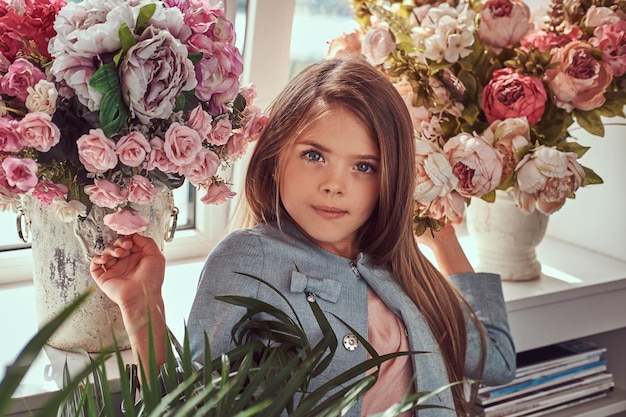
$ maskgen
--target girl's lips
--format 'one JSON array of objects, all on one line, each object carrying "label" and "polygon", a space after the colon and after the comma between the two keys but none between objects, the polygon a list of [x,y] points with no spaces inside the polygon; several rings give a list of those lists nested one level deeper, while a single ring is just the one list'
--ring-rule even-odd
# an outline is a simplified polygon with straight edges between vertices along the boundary
[{"label": "girl's lips", "polygon": [[313,208],[316,213],[322,217],[326,219],[336,219],[342,217],[347,214],[347,211],[331,207],[319,206],[314,206]]}]

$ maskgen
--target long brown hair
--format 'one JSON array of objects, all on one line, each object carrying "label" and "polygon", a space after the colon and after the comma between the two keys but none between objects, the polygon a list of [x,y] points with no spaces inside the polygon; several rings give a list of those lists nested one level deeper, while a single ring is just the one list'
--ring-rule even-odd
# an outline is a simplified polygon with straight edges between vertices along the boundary
[{"label": "long brown hair", "polygon": [[[277,97],[269,108],[270,119],[256,146],[249,162],[244,191],[248,208],[246,226],[276,220],[287,215],[280,203],[277,181],[282,150],[297,139],[298,135],[312,123],[328,114],[331,108],[341,107],[352,112],[367,128],[378,145],[381,159],[380,170],[380,194],[377,207],[369,220],[361,227],[357,239],[361,251],[367,253],[377,265],[390,268],[394,276],[424,316],[441,350],[450,381],[463,381],[467,338],[464,311],[465,305],[457,292],[419,250],[412,231],[414,175],[415,169],[413,128],[405,103],[390,82],[378,71],[361,59],[323,60],[309,66],[297,75]],[[458,413],[466,414],[468,404],[464,399],[462,383],[451,388]]]}]

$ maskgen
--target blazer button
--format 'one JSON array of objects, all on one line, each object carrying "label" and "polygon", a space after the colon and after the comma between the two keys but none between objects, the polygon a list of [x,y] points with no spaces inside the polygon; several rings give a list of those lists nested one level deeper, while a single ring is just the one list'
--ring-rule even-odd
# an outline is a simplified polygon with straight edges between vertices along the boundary
[{"label": "blazer button", "polygon": [[343,347],[349,351],[355,351],[358,347],[359,343],[357,337],[352,334],[348,334],[343,337]]}]

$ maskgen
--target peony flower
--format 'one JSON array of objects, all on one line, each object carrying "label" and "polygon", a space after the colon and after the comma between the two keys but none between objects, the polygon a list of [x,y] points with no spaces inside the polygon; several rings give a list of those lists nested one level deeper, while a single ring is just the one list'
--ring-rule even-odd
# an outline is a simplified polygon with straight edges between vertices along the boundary
[{"label": "peony flower", "polygon": [[239,77],[243,71],[243,59],[238,49],[233,44],[212,41],[207,35],[193,35],[189,42],[190,51],[203,53],[203,58],[195,67],[198,85],[195,91],[198,98],[209,103],[209,113],[216,115],[225,110],[225,104],[233,100],[239,91]]},{"label": "peony flower", "polygon": [[444,197],[457,187],[458,181],[446,156],[440,148],[432,143],[424,140],[415,140],[416,158],[416,172],[415,177],[416,185],[413,194],[413,198],[420,203],[426,205],[430,203],[438,197]]},{"label": "peony flower", "polygon": [[118,159],[115,150],[115,142],[105,136],[101,129],[91,129],[88,134],[81,136],[77,141],[78,152],[80,161],[89,172],[98,173],[103,173],[110,169],[112,169],[117,165]]},{"label": "peony flower", "polygon": [[504,68],[494,72],[493,77],[485,87],[482,96],[482,107],[489,123],[498,120],[519,117],[526,117],[530,125],[536,124],[541,118],[544,112],[547,95],[542,82],[535,77],[529,75],[521,74],[510,68]]},{"label": "peony flower", "polygon": [[458,180],[457,190],[463,197],[482,196],[494,190],[500,184],[502,172],[502,157],[491,145],[486,139],[481,136],[473,135],[466,133],[461,133],[447,140],[442,150],[447,154],[454,173]]},{"label": "peony flower", "polygon": [[68,188],[63,184],[56,184],[49,180],[44,180],[39,182],[32,192],[32,196],[36,198],[39,203],[45,206],[51,205],[53,200],[56,198],[64,200],[67,198]]},{"label": "peony flower", "polygon": [[50,206],[52,211],[63,221],[67,223],[75,220],[79,217],[87,217],[87,209],[85,205],[79,201],[75,200],[66,201],[60,198],[54,198]]},{"label": "peony flower", "polygon": [[366,59],[370,64],[375,66],[383,64],[391,52],[397,47],[387,26],[382,24],[371,27],[366,33],[362,41],[361,52]]},{"label": "peony flower", "polygon": [[626,20],[620,20],[614,24],[609,24],[597,27],[594,31],[594,36],[588,40],[592,45],[602,51],[602,60],[610,65],[613,72],[614,77],[620,77],[626,73]]},{"label": "peony flower", "polygon": [[33,87],[27,87],[28,96],[25,102],[27,109],[31,112],[43,112],[52,115],[56,109],[56,102],[58,97],[58,93],[53,83],[46,80],[41,80]]},{"label": "peony flower", "polygon": [[480,24],[477,31],[478,37],[487,45],[492,47],[497,53],[501,52],[502,48],[508,48],[517,44],[528,31],[530,27],[530,8],[521,0],[489,0],[482,5],[479,12],[480,18]]},{"label": "peony flower", "polygon": [[171,162],[180,167],[188,165],[194,161],[196,155],[202,147],[202,139],[196,130],[178,123],[174,122],[169,127],[165,135],[164,151]]},{"label": "peony flower", "polygon": [[120,162],[130,167],[137,167],[144,163],[146,156],[151,149],[150,144],[143,134],[138,131],[133,131],[126,135],[120,138],[115,147],[115,153],[118,155]]},{"label": "peony flower", "polygon": [[556,105],[570,112],[574,109],[588,111],[602,106],[606,100],[605,95],[606,89],[613,79],[613,72],[609,64],[598,60],[592,55],[591,46],[583,41],[574,41],[569,43],[561,49],[557,50],[551,61],[559,66],[554,69],[547,69],[546,78],[555,97]]},{"label": "peony flower", "polygon": [[552,147],[540,146],[523,158],[516,169],[517,173],[517,186],[514,190],[514,197],[521,210],[529,213],[533,211],[535,207],[544,214],[552,214],[561,208],[564,204],[568,195],[572,194],[580,187],[585,186],[585,172],[577,161],[577,154],[570,152],[562,152]]},{"label": "peony flower", "polygon": [[609,24],[610,25],[618,23],[620,21],[620,17],[614,11],[607,7],[598,7],[595,5],[591,5],[587,11],[585,17],[585,24],[589,27],[596,27]]},{"label": "peony flower", "polygon": [[37,183],[37,171],[38,167],[36,162],[34,160],[27,158],[7,157],[2,162],[1,166],[4,172],[4,179],[5,179],[10,191],[17,193],[24,193],[34,188]]},{"label": "peony flower", "polygon": [[527,147],[531,147],[530,128],[527,119],[524,117],[520,118],[513,118],[500,121],[498,120],[494,121],[482,135],[492,143],[502,157],[503,163],[502,176],[503,180],[509,178],[513,173],[520,160],[518,156],[518,152]]},{"label": "peony flower", "polygon": [[133,175],[127,185],[127,198],[129,202],[140,204],[151,204],[158,193],[158,189],[145,177],[140,175]]},{"label": "peony flower", "polygon": [[228,185],[223,183],[211,183],[208,188],[205,196],[200,199],[205,204],[221,204],[225,202],[229,199],[235,197],[236,193],[231,191]]},{"label": "peony flower", "polygon": [[86,194],[88,195],[91,202],[100,207],[115,208],[126,201],[127,194],[127,190],[121,190],[118,185],[106,179],[95,179],[94,184],[92,185],[86,185],[84,189]]},{"label": "peony flower", "polygon": [[0,81],[0,88],[3,93],[15,97],[22,102],[25,102],[28,96],[28,88],[33,87],[41,80],[45,79],[45,75],[40,69],[24,58],[18,58],[10,65],[7,72]]},{"label": "peony flower", "polygon": [[432,218],[448,223],[458,223],[462,221],[465,211],[465,206],[466,198],[464,197],[456,191],[451,191],[449,194],[435,198],[428,206],[422,207],[425,214]]},{"label": "peony flower", "polygon": [[19,130],[22,138],[22,142],[25,146],[33,148],[41,152],[47,152],[60,141],[61,134],[59,128],[53,123],[50,115],[43,112],[32,112],[26,114],[19,122]]},{"label": "peony flower", "polygon": [[329,46],[327,54],[327,57],[332,58],[337,58],[345,56],[358,56],[361,52],[361,46],[364,35],[363,31],[359,29],[356,29],[350,32],[341,34],[339,37],[333,39],[329,42]]},{"label": "peony flower", "polygon": [[105,215],[103,221],[105,225],[120,235],[127,235],[144,232],[147,228],[149,224],[149,220],[148,220],[132,209],[125,209]]},{"label": "peony flower", "polygon": [[176,98],[180,92],[193,90],[197,85],[192,62],[187,58],[188,52],[186,47],[169,33],[165,31],[160,31],[150,26],[143,32],[139,41],[128,50],[120,64],[122,96],[128,105],[132,115],[136,117],[141,122],[147,124],[153,119],[167,119],[172,113]]}]

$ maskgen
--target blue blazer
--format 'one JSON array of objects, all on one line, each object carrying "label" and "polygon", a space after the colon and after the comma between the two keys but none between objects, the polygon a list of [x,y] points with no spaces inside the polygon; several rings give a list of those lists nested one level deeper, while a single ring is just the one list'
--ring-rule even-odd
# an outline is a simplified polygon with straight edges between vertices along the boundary
[{"label": "blue blazer", "polygon": [[[432,391],[449,383],[445,366],[439,349],[421,312],[398,285],[389,271],[371,264],[368,255],[361,253],[354,262],[326,251],[310,241],[292,224],[286,223],[280,231],[275,224],[265,224],[231,233],[212,251],[204,265],[188,322],[192,352],[199,361],[203,356],[205,331],[208,336],[213,357],[233,348],[230,335],[232,327],[244,313],[245,309],[215,300],[215,295],[241,295],[262,300],[289,312],[288,306],[282,298],[266,286],[253,279],[236,273],[241,272],[257,276],[272,284],[285,296],[294,307],[313,345],[321,338],[321,332],[311,312],[305,292],[312,292],[337,335],[339,346],[331,363],[325,373],[312,382],[313,389],[346,370],[366,360],[367,351],[361,346],[351,351],[342,347],[342,338],[351,333],[334,315],[341,318],[365,338],[368,334],[367,311],[367,287],[372,288],[388,307],[402,319],[407,329],[411,350],[431,352],[413,355],[413,365],[416,372],[416,391]],[[458,274],[449,278],[475,311],[487,333],[486,361],[481,380],[488,384],[506,383],[515,376],[515,349],[510,333],[500,280],[498,274]],[[480,335],[472,320],[467,318],[468,346],[466,358],[466,377],[474,379],[480,376]],[[454,408],[450,390],[446,390],[428,402]],[[429,409],[420,411],[419,416],[457,416],[453,410]],[[348,416],[360,417],[361,405],[360,401],[349,411]]]}]

